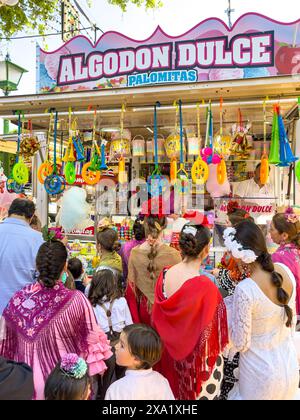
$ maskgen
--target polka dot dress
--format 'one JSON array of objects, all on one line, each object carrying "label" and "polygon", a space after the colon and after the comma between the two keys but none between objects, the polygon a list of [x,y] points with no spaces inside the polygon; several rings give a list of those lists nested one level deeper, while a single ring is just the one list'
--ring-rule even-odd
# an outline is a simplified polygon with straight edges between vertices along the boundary
[{"label": "polka dot dress", "polygon": [[[207,381],[202,384],[202,386],[200,394],[197,399],[201,401],[202,400],[218,400],[221,390],[221,384],[223,379],[223,375],[224,363],[222,356],[218,356],[214,369],[212,374]],[[209,366],[209,359],[207,359],[207,366]]]}]

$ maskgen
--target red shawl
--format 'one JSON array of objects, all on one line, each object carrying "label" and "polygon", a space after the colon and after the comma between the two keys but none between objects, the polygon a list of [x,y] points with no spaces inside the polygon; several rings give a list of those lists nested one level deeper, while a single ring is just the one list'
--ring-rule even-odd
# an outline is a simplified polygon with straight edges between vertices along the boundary
[{"label": "red shawl", "polygon": [[[167,300],[163,294],[163,279],[167,268],[161,274],[156,284],[155,299],[152,315],[153,324],[161,337],[165,347],[165,354],[163,358],[168,365],[161,367],[160,372],[169,379],[176,397],[181,400],[194,399],[200,394],[202,383],[210,378],[218,356],[228,343],[228,334],[226,308],[219,290],[207,276],[198,276],[185,282],[179,290]],[[173,362],[173,370],[169,362]]]}]

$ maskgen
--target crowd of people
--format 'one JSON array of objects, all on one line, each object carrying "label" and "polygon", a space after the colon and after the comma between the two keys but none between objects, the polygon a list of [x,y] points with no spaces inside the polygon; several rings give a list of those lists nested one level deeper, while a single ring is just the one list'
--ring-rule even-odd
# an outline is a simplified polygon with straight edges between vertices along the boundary
[{"label": "crowd of people", "polygon": [[35,217],[35,205],[26,199],[16,199],[10,207],[7,218],[0,225],[0,399],[86,400],[90,399],[123,400],[280,400],[296,398],[299,384],[299,367],[295,339],[297,320],[300,314],[300,221],[292,209],[275,214],[270,231],[273,241],[280,246],[273,255],[269,254],[263,232],[247,212],[231,202],[228,208],[228,225],[224,232],[224,243],[227,249],[219,266],[209,273],[203,269],[203,264],[210,252],[211,234],[206,226],[186,222],[179,236],[179,251],[165,244],[162,237],[168,221],[163,214],[149,214],[136,220],[134,226],[135,238],[121,247],[115,230],[106,226],[101,228],[97,234],[97,248],[100,259],[92,279],[87,279],[80,259],[70,257],[64,240],[44,240],[38,228],[29,226]]}]

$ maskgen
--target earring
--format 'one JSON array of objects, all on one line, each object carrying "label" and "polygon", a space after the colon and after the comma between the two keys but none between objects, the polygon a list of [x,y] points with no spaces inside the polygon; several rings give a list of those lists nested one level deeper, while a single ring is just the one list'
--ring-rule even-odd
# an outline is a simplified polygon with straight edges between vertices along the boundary
[{"label": "earring", "polygon": [[244,278],[247,278],[251,277],[251,269],[250,265],[246,264],[242,264],[242,274]]}]

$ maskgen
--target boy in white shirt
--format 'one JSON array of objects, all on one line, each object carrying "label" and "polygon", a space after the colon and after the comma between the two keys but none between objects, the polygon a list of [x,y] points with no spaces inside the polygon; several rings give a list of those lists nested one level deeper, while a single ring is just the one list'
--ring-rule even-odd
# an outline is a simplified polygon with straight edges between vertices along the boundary
[{"label": "boy in white shirt", "polygon": [[169,384],[168,380],[159,373],[152,370],[152,367],[160,360],[162,352],[162,343],[159,336],[154,329],[149,326],[142,324],[134,324],[124,328],[121,334],[119,342],[116,346],[116,361],[118,365],[128,368],[124,377],[113,383],[108,389],[104,400],[173,400],[175,399]]}]

